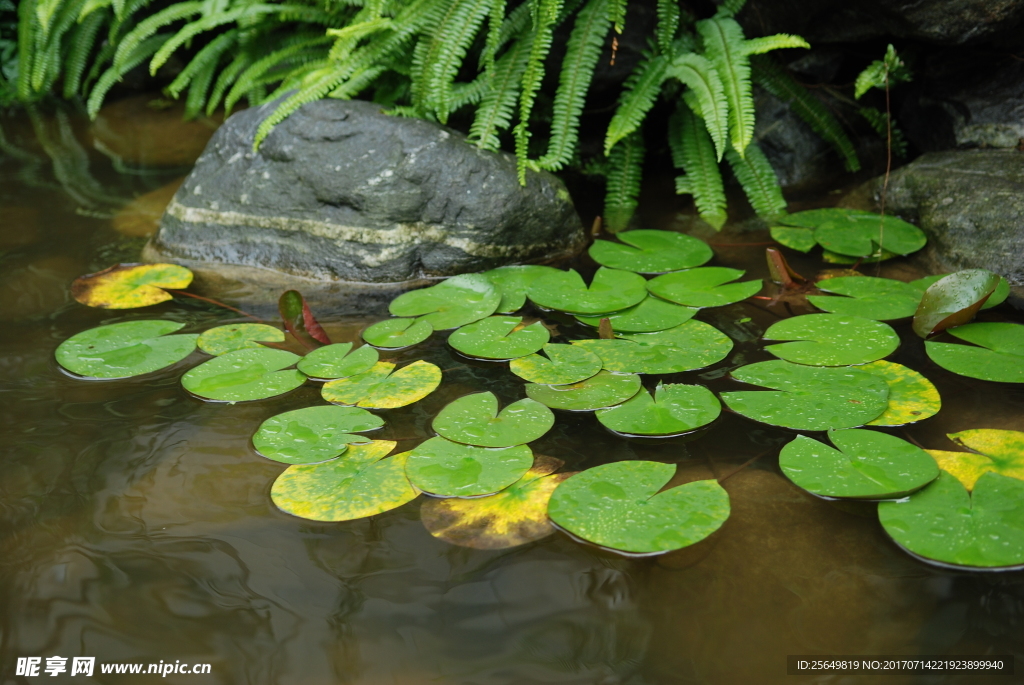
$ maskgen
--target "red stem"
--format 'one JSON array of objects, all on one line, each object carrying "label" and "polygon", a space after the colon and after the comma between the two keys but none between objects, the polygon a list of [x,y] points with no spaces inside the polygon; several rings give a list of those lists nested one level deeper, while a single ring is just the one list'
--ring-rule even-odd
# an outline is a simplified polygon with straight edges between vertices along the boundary
[{"label": "red stem", "polygon": [[176,295],[185,296],[206,302],[229,310],[255,320],[256,321],[262,323],[263,321],[257,317],[248,313],[215,300],[181,290],[167,289],[165,288],[166,291]]}]

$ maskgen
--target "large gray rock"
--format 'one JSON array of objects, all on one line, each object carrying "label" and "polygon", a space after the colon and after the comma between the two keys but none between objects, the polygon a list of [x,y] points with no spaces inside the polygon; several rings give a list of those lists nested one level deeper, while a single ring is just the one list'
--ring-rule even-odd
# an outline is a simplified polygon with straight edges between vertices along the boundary
[{"label": "large gray rock", "polygon": [[378,106],[366,102],[325,100],[305,105],[273,130],[257,152],[251,151],[255,130],[272,109],[270,105],[235,114],[218,130],[168,208],[145,256],[149,259],[173,259],[201,270],[218,265],[269,270],[326,282],[399,283],[487,269],[504,264],[546,260],[572,254],[582,247],[585,234],[564,185],[551,174],[529,172],[525,188],[518,184],[513,156],[483,151],[464,141],[464,136],[433,123],[384,115]]}]

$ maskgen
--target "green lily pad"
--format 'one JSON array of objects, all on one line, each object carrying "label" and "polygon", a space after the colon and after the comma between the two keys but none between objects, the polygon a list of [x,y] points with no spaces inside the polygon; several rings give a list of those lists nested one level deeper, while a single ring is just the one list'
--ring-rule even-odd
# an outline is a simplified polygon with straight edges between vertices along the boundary
[{"label": "green lily pad", "polygon": [[285,338],[284,332],[269,325],[241,323],[219,326],[208,330],[199,335],[197,342],[199,349],[208,354],[217,356],[240,349],[258,349],[265,347],[258,341],[275,342],[283,342]]},{"label": "green lily pad", "polygon": [[431,287],[403,293],[389,304],[389,312],[396,317],[420,317],[431,325],[434,330],[446,330],[459,327],[487,317],[495,312],[502,298],[501,293],[484,274],[460,274]]},{"label": "green lily pad", "polygon": [[478,549],[502,549],[514,547],[541,539],[556,532],[547,515],[548,502],[556,487],[573,473],[553,473],[563,465],[560,460],[538,454],[533,465],[520,480],[496,494],[474,498],[428,498],[421,507],[420,512],[422,523],[434,537],[456,545]]},{"label": "green lily pad", "polygon": [[338,406],[315,406],[283,413],[272,417],[263,422],[252,438],[254,446],[258,453],[269,459],[288,464],[314,464],[338,457],[347,449],[349,444],[368,442],[368,438],[353,433],[375,430],[384,425],[383,419],[363,409]]},{"label": "green lily pad", "polygon": [[712,480],[696,481],[661,491],[674,475],[676,468],[671,465],[647,461],[624,461],[599,466],[577,474],[561,483],[549,501],[548,512],[554,523],[577,537],[605,548],[636,554],[659,554],[689,546],[704,539],[720,528],[730,514],[729,496],[719,484]]},{"label": "green lily pad", "polygon": [[676,327],[690,320],[700,310],[667,302],[656,297],[649,295],[638,304],[624,310],[604,316],[575,316],[583,323],[597,328],[603,318],[608,318],[614,331],[625,332],[654,332]]},{"label": "green lily pad", "polygon": [[80,332],[61,343],[55,351],[55,358],[61,366],[72,373],[88,378],[106,379],[127,378],[157,371],[172,365],[184,359],[195,350],[198,334],[167,335],[183,328],[185,324],[167,321],[144,320],[110,324]]},{"label": "green lily pad", "polygon": [[983,305],[985,300],[991,296],[998,286],[1000,277],[993,273],[982,269],[973,269],[956,272],[941,278],[926,289],[914,316],[913,329],[920,337],[925,338],[946,329],[963,325],[971,321]]},{"label": "green lily pad", "polygon": [[521,328],[522,318],[507,316],[491,316],[480,321],[461,327],[450,335],[448,342],[453,348],[470,357],[499,360],[513,359],[535,353],[543,347],[550,339],[550,333],[540,321]]},{"label": "green lily pad", "polygon": [[420,360],[395,371],[395,363],[385,362],[378,362],[369,370],[363,373],[328,382],[323,386],[321,394],[324,399],[334,404],[353,405],[366,408],[387,409],[406,406],[422,399],[435,390],[441,382],[442,375],[439,366]]},{"label": "green lily pad", "polygon": [[706,367],[725,359],[733,348],[733,340],[709,324],[695,320],[690,320],[680,325],[666,330],[648,333],[622,333],[617,337],[646,346],[672,348],[677,360],[691,370]]},{"label": "green lily pad", "polygon": [[305,383],[307,377],[296,369],[286,369],[301,359],[298,355],[283,350],[264,348],[260,349],[242,349],[213,358],[188,371],[181,379],[182,386],[191,393],[207,400],[228,402],[253,401],[277,396],[298,388]]},{"label": "green lily pad", "polygon": [[439,436],[428,440],[411,450],[406,468],[409,479],[420,490],[440,497],[471,497],[490,494],[500,491],[521,479],[533,464],[533,454],[526,444],[503,448],[491,448],[472,446],[453,442]]},{"label": "green lily pad", "polygon": [[971,451],[963,452],[928,450],[941,468],[956,477],[968,491],[972,491],[977,481],[984,473],[993,472],[1009,477],[1024,480],[1024,432],[994,429],[973,429],[947,435],[950,439]]},{"label": "green lily pad", "polygon": [[429,321],[425,319],[403,318],[393,318],[380,321],[369,326],[363,331],[362,336],[365,341],[371,345],[385,349],[400,349],[420,343],[430,337],[434,330]]},{"label": "green lily pad", "polygon": [[799,436],[783,447],[779,459],[780,467],[785,475],[798,486],[814,494],[825,497],[874,500],[899,498],[924,487],[938,477],[939,470],[934,460],[921,448],[891,435],[869,430],[848,429],[829,432],[828,437],[837,449],[805,436]]},{"label": "green lily pad", "polygon": [[589,288],[584,282],[582,277],[575,270],[561,271],[545,275],[535,281],[528,293],[529,298],[541,307],[578,314],[600,314],[622,310],[640,303],[646,296],[646,282],[643,276],[627,271],[602,267],[597,270]]},{"label": "green lily pad", "polygon": [[[864,211],[838,208],[826,208],[795,213],[779,219],[779,223],[792,227],[814,229],[814,240],[828,251],[850,257],[867,257],[878,254],[880,248],[897,255],[906,255],[921,249],[927,241],[923,232],[915,226],[897,218]],[[806,237],[795,237],[791,239],[806,243]]]},{"label": "green lily pad", "polygon": [[186,289],[193,279],[193,273],[186,268],[173,264],[117,264],[102,271],[78,277],[71,283],[71,294],[79,302],[88,306],[109,309],[127,309],[153,305],[173,299],[173,295],[164,289]]},{"label": "green lily pad", "polygon": [[342,458],[315,465],[292,465],[278,476],[271,489],[271,500],[284,512],[306,519],[331,522],[351,520],[377,515],[396,508],[416,498],[419,493],[408,481],[405,470],[408,453],[399,454],[389,458],[383,458],[394,449],[396,443],[391,441],[376,441],[363,445],[353,445]]},{"label": "green lily pad", "polygon": [[[1009,283],[1006,278],[1000,276],[998,286],[981,307],[982,310],[990,309],[1002,303],[1008,298],[1011,289]],[[937,274],[921,278],[910,282],[909,285],[913,286],[919,290],[921,295],[932,285],[949,274]]]},{"label": "green lily pad", "polygon": [[633,397],[641,389],[641,380],[637,374],[618,374],[602,370],[594,376],[583,381],[571,384],[560,385],[530,384],[526,385],[526,394],[531,398],[551,408],[569,411],[591,411],[619,404]]},{"label": "green lily pad", "polygon": [[818,244],[814,237],[813,229],[801,227],[777,226],[771,226],[770,229],[771,238],[782,245],[801,252],[807,253]]},{"label": "green lily pad", "polygon": [[889,387],[888,406],[883,414],[866,424],[870,426],[898,426],[917,422],[935,415],[941,409],[941,400],[937,389],[930,381],[918,372],[896,363],[881,360],[871,363],[857,366],[858,370],[873,374],[883,379]]},{"label": "green lily pad", "polygon": [[298,362],[297,368],[311,378],[330,380],[344,378],[363,373],[372,368],[379,361],[379,354],[375,348],[366,344],[352,352],[353,343],[336,343],[321,347],[310,352]]},{"label": "green lily pad", "polygon": [[846,316],[838,314],[808,314],[777,321],[764,332],[765,340],[783,340],[792,341],[767,346],[765,350],[782,359],[796,363],[817,366],[844,366],[862,364],[878,360],[894,352],[899,347],[899,337],[891,327],[884,323],[855,316]]},{"label": "green lily pad", "polygon": [[552,267],[539,265],[514,265],[496,268],[483,273],[500,291],[502,298],[496,311],[500,313],[509,313],[519,310],[524,306],[527,294],[530,288],[537,279],[545,275],[560,271]]},{"label": "green lily pad", "polygon": [[510,361],[510,370],[516,375],[529,382],[540,384],[551,384],[560,385],[576,383],[583,381],[597,374],[602,369],[602,361],[598,356],[580,347],[562,344],[547,344],[542,348],[545,355],[533,354]]},{"label": "green lily pad", "polygon": [[820,431],[861,426],[880,416],[887,409],[889,389],[884,380],[872,374],[853,368],[828,368],[804,366],[780,360],[760,362],[742,367],[731,374],[738,381],[772,389],[768,391],[734,391],[721,393],[722,400],[733,411],[756,421],[797,430]]},{"label": "green lily pad", "polygon": [[682,305],[701,308],[723,306],[744,300],[760,291],[763,285],[761,281],[730,282],[742,277],[745,271],[723,267],[700,267],[684,271],[670,273],[658,276],[647,283],[648,290],[653,294],[663,299]]},{"label": "green lily pad", "polygon": [[808,295],[807,300],[818,308],[831,313],[883,321],[895,320],[912,317],[916,311],[921,297],[921,291],[910,284],[891,279],[866,276],[854,276],[827,279],[816,283],[820,290],[845,297],[822,296]]},{"label": "green lily pad", "polygon": [[972,494],[952,475],[941,471],[939,478],[926,488],[903,500],[878,504],[879,519],[884,529],[896,543],[914,556],[949,566],[976,569],[1008,570],[1024,567],[1024,481],[995,473],[987,473],[979,477]]},{"label": "green lily pad", "polygon": [[721,406],[714,394],[704,386],[677,384],[658,384],[653,397],[647,392],[642,390],[630,400],[616,407],[597,410],[596,416],[603,425],[614,432],[629,436],[666,436],[681,435],[693,431],[714,421],[720,414]]},{"label": "green lily pad", "polygon": [[553,425],[554,417],[550,409],[544,405],[528,398],[512,403],[498,413],[498,400],[491,391],[464,396],[448,404],[433,420],[432,427],[440,435],[452,441],[483,447],[507,447],[528,443],[543,436]]},{"label": "green lily pad", "polygon": [[964,325],[948,330],[949,334],[974,345],[965,345],[925,341],[925,347],[929,358],[943,368],[963,376],[997,382],[1024,383],[1024,325],[1010,323],[983,322]]},{"label": "green lily pad", "polygon": [[660,230],[633,230],[619,233],[615,236],[621,243],[596,239],[589,249],[589,255],[601,266],[648,274],[657,274],[696,267],[705,263],[713,257],[713,250],[703,241],[685,234]]},{"label": "green lily pad", "polygon": [[[657,339],[648,344],[625,339],[606,340],[592,339],[572,341],[573,345],[591,351],[599,357],[605,370],[620,373],[664,374],[677,373],[706,367],[723,359],[732,347],[732,341],[713,328],[701,322],[691,321],[680,326],[690,328],[690,324],[696,324],[690,332],[697,331],[696,338],[706,340],[706,345],[699,343],[693,346],[671,346],[667,344],[657,344]],[[657,333],[633,335],[640,336],[657,336]],[[669,340],[667,335],[660,340]]]}]

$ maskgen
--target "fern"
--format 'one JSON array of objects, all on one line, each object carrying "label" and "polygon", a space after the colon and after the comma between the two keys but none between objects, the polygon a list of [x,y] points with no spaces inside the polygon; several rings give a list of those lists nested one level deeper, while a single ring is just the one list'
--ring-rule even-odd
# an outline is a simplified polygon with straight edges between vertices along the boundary
[{"label": "fern", "polygon": [[727,151],[726,157],[754,210],[762,218],[771,219],[783,213],[786,207],[786,202],[782,195],[775,172],[757,143],[752,142],[748,147],[746,156],[741,156],[734,150]]},{"label": "fern", "polygon": [[626,14],[627,4],[627,0],[610,0],[607,9],[607,21],[611,23],[614,27],[615,32],[619,34],[623,33]]},{"label": "fern", "polygon": [[125,57],[120,65],[113,65],[104,72],[93,88],[87,103],[87,111],[91,117],[95,117],[98,113],[103,100],[106,94],[124,74],[139,65],[155,53],[171,34],[166,33],[152,36],[136,44],[132,52]]},{"label": "fern", "polygon": [[82,83],[82,78],[88,63],[88,58],[95,44],[96,37],[103,23],[107,19],[106,12],[98,11],[90,14],[81,20],[70,39],[70,48],[66,59],[63,89],[63,96],[67,99],[71,99],[79,93]]},{"label": "fern", "polygon": [[520,84],[531,50],[531,36],[514,42],[510,48],[496,63],[493,74],[489,80],[488,89],[482,100],[470,129],[469,139],[476,142],[478,147],[488,150],[498,150],[500,146],[499,132],[509,129],[519,95]]},{"label": "fern", "polygon": [[424,89],[424,98],[429,107],[435,112],[439,121],[446,123],[451,110],[452,101],[451,90],[457,72],[473,39],[484,20],[490,13],[491,0],[457,0],[453,4],[454,10],[447,15],[444,22],[435,28],[433,38],[426,55],[426,65]]},{"label": "fern", "polygon": [[[196,71],[189,86],[189,91],[186,99],[184,116],[187,121],[196,117],[202,109],[222,53],[227,48],[231,41],[225,41],[221,50],[212,55],[205,56],[202,66]],[[199,59],[197,55],[193,62]],[[221,38],[228,35],[224,34]]]},{"label": "fern", "polygon": [[679,29],[680,15],[680,8],[677,0],[657,0],[657,15],[658,21],[656,31],[656,38],[659,51],[663,54],[670,54],[672,50],[672,44]]},{"label": "fern", "polygon": [[225,109],[230,112],[240,98],[249,92],[261,82],[271,70],[284,63],[306,54],[312,54],[323,59],[323,49],[329,41],[328,37],[316,37],[298,36],[299,40],[285,45],[263,58],[253,61],[246,66],[235,66],[239,71],[233,85],[225,98]]},{"label": "fern", "polygon": [[334,67],[328,67],[308,84],[283,102],[263,120],[257,130],[253,144],[254,152],[274,127],[303,105],[322,98],[335,89],[345,80],[348,75],[345,70]]},{"label": "fern", "polygon": [[902,158],[907,156],[907,142],[902,130],[896,124],[895,119],[888,121],[885,113],[872,106],[858,109],[859,114],[867,121],[883,141],[889,140],[890,124],[891,126],[891,147],[893,154]]},{"label": "fern", "polygon": [[695,99],[715,147],[717,161],[721,161],[725,150],[730,120],[732,115],[723,84],[719,73],[708,59],[693,53],[685,53],[673,59],[668,68],[668,74],[688,86]]},{"label": "fern", "polygon": [[646,54],[624,85],[624,89],[615,113],[609,124],[604,143],[605,156],[609,154],[613,146],[638,128],[655,102],[661,90],[662,85],[667,75],[669,61],[667,56]]},{"label": "fern", "polygon": [[755,116],[748,59],[744,49],[744,38],[741,27],[731,18],[713,18],[697,22],[697,28],[703,40],[706,54],[721,79],[728,105],[728,123],[730,140],[733,148],[742,156],[753,135]]},{"label": "fern", "polygon": [[134,55],[137,47],[162,28],[180,20],[186,19],[202,12],[204,3],[196,1],[174,4],[155,14],[143,20],[122,39],[117,47],[114,58],[114,67],[124,73],[124,67],[130,56]]},{"label": "fern", "polygon": [[529,119],[544,73],[543,65],[551,46],[552,32],[562,6],[562,0],[530,0],[533,23],[533,33],[530,52],[522,80],[522,87],[520,93],[519,122],[514,129],[515,147],[517,162],[517,172],[520,183],[525,184],[525,180],[529,154]]},{"label": "fern", "polygon": [[637,207],[642,175],[642,167],[645,151],[642,136],[636,131],[615,145],[610,155],[603,217],[605,224],[612,233],[618,232],[626,228]]},{"label": "fern", "polygon": [[196,76],[210,65],[216,66],[224,52],[231,48],[237,42],[239,31],[236,29],[220,35],[199,51],[189,63],[166,89],[168,94],[176,98],[180,93]]},{"label": "fern", "polygon": [[718,16],[728,17],[732,17],[739,13],[746,3],[746,0],[723,0],[717,13]]},{"label": "fern", "polygon": [[702,219],[718,230],[722,227],[727,219],[725,193],[714,145],[704,122],[685,105],[681,103],[677,109],[670,124],[678,138],[674,148],[678,150],[678,158],[687,174],[682,180],[677,179],[677,192],[693,194],[695,204]]}]

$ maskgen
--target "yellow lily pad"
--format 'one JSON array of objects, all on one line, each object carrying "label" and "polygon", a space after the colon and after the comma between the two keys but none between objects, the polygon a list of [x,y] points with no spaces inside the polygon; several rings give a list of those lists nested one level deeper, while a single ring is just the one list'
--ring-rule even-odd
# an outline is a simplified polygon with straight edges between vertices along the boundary
[{"label": "yellow lily pad", "polygon": [[947,435],[950,439],[971,451],[965,452],[934,450],[927,450],[943,470],[957,478],[968,491],[972,491],[979,478],[987,472],[993,472],[1024,481],[1024,432],[994,429],[973,429]]},{"label": "yellow lily pad", "polygon": [[152,305],[171,300],[173,296],[164,289],[182,289],[188,287],[193,278],[192,272],[186,268],[172,264],[117,264],[102,271],[77,277],[71,285],[71,293],[78,302],[93,307],[112,309],[128,309]]},{"label": "yellow lily pad", "polygon": [[935,415],[941,409],[941,400],[938,390],[929,380],[919,373],[899,364],[883,360],[857,366],[857,370],[865,371],[883,379],[889,387],[888,408],[878,417],[864,425],[891,426],[904,425],[920,421]]},{"label": "yellow lily pad", "polygon": [[434,364],[420,360],[395,371],[395,363],[385,362],[378,362],[366,372],[326,383],[322,390],[322,397],[330,403],[382,409],[402,407],[413,403],[425,397],[438,387],[442,378],[441,370]]}]

